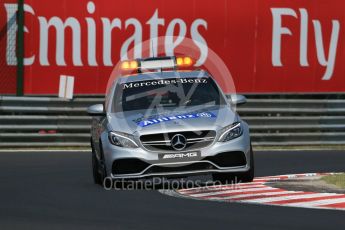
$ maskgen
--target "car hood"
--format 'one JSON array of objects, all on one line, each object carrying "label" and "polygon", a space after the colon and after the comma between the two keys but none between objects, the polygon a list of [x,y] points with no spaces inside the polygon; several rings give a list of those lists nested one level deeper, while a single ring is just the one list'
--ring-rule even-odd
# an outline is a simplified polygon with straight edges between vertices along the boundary
[{"label": "car hood", "polygon": [[107,118],[109,122],[109,129],[116,131],[138,135],[170,132],[202,130],[215,130],[233,123],[238,120],[236,113],[228,106],[212,106],[203,108],[197,107],[176,108],[168,110],[166,109],[162,112],[155,110],[147,111],[149,110],[139,110],[133,111],[112,113],[107,115]]}]

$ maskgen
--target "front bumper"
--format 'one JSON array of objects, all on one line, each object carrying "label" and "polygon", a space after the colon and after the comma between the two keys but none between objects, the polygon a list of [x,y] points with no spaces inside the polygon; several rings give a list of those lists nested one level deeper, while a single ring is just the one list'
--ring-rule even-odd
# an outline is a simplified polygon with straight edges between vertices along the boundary
[{"label": "front bumper", "polygon": [[[250,144],[249,129],[247,124],[243,123],[243,134],[239,137],[233,140],[226,142],[217,142],[216,140],[209,146],[199,150],[201,155],[199,159],[191,161],[186,161],[166,162],[159,159],[157,152],[148,151],[142,148],[131,149],[114,146],[108,140],[107,132],[102,134],[102,142],[105,161],[105,165],[108,177],[115,179],[133,179],[137,178],[174,176],[181,177],[190,175],[225,172],[247,172],[250,168]],[[121,161],[122,160],[133,160],[139,162],[141,167],[129,173],[123,173],[115,172],[116,164],[114,167],[113,163]],[[217,156],[226,156],[231,157],[228,165],[221,164],[216,160]],[[237,159],[238,164],[230,164],[232,158]],[[137,164],[128,164],[128,167],[138,167]],[[242,153],[244,160],[242,161],[238,160],[238,158]],[[234,158],[235,154],[239,156]]]}]

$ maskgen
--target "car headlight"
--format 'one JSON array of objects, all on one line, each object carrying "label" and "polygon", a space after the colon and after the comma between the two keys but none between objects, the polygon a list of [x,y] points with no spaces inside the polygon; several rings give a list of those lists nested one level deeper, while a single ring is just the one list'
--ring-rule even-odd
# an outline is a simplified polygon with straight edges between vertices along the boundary
[{"label": "car headlight", "polygon": [[242,127],[240,122],[237,122],[233,124],[225,127],[220,131],[220,136],[218,140],[218,141],[222,142],[226,142],[236,138],[242,135],[243,131]]},{"label": "car headlight", "polygon": [[125,133],[115,132],[109,132],[109,136],[108,134],[109,140],[113,145],[121,147],[130,148],[138,148],[138,146],[133,139],[133,136]]}]

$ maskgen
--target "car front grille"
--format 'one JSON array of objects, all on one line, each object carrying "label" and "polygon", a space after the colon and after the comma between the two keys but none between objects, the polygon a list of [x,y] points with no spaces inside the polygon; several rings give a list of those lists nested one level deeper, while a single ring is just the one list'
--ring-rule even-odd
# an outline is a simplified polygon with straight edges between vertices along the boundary
[{"label": "car front grille", "polygon": [[176,151],[171,144],[171,139],[177,134],[183,135],[186,139],[186,147],[181,151],[187,151],[199,149],[204,148],[212,144],[216,136],[216,132],[212,130],[205,130],[201,131],[193,131],[175,132],[165,133],[153,134],[143,135],[139,138],[142,144],[147,150],[159,152],[166,151]]}]

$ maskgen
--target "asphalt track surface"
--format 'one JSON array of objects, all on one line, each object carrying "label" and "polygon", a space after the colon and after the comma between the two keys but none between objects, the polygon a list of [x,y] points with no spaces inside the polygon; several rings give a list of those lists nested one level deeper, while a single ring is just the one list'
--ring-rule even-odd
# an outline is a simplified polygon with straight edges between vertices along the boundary
[{"label": "asphalt track surface", "polygon": [[[345,215],[343,211],[264,206],[260,205],[191,200],[167,196],[155,191],[138,190],[134,191],[106,191],[102,188],[93,184],[91,178],[91,162],[90,153],[52,152],[47,153],[39,152],[26,152],[12,153],[0,153],[0,229],[33,229],[37,230],[42,229],[84,229],[175,229],[266,229],[314,229],[344,229],[345,223]],[[345,151],[285,151],[283,152],[256,152],[256,176],[264,176],[297,173],[314,172],[340,172],[345,171]]]}]

